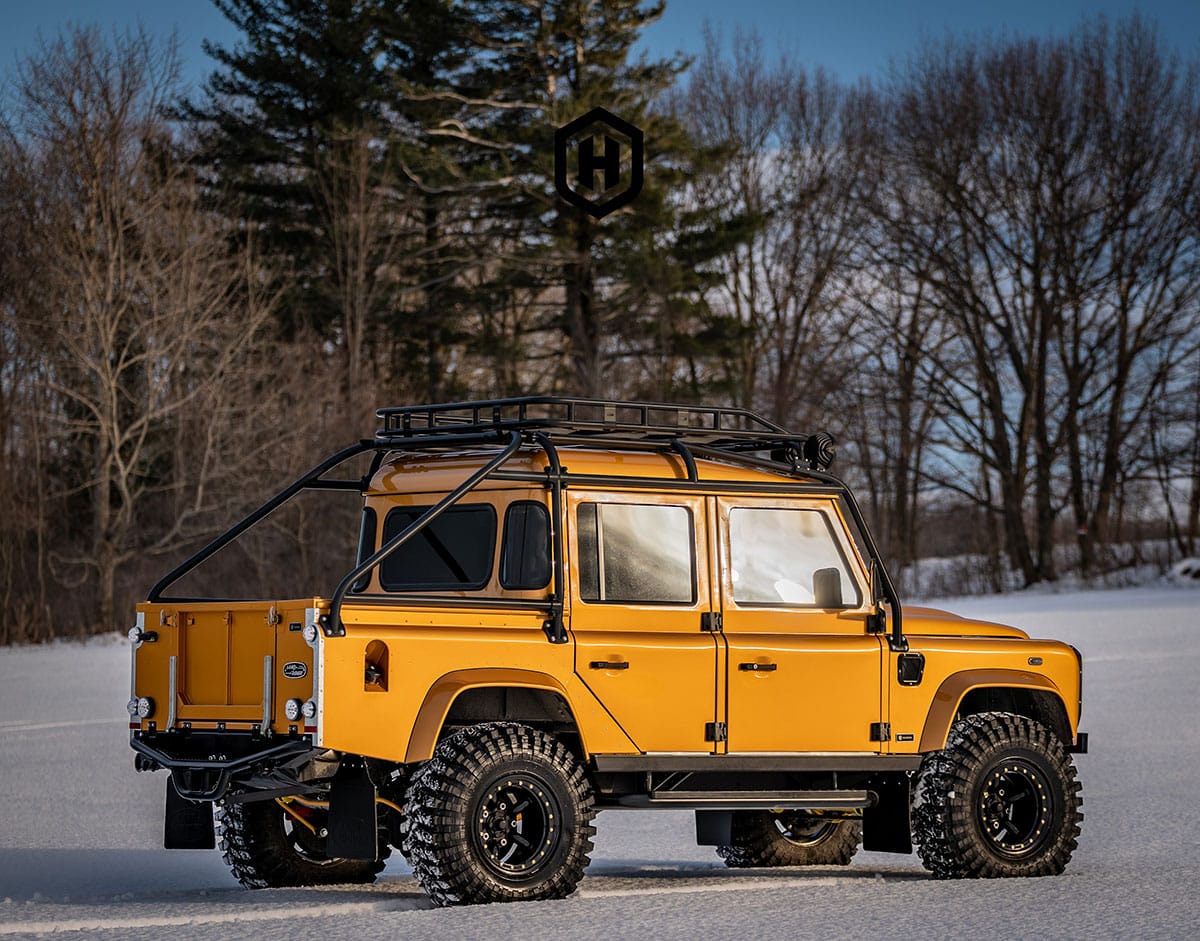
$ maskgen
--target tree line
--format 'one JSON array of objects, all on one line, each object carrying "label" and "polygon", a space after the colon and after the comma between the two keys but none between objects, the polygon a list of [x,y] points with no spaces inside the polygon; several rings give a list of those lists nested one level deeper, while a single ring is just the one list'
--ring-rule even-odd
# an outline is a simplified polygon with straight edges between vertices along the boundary
[{"label": "tree line", "polygon": [[[181,88],[177,48],[147,35],[73,27],[29,52],[6,87],[0,118],[0,612],[0,643],[118,628],[156,575],[335,447],[371,431],[374,406],[530,393],[593,395],[747,406],[796,431],[827,429],[839,440],[838,470],[857,488],[892,566],[903,573],[924,555],[970,555],[996,589],[1112,570],[1150,539],[1172,556],[1200,552],[1200,104],[1196,63],[1169,52],[1152,22],[1087,20],[1064,38],[951,38],[919,47],[880,80],[848,84],[746,36],[709,40],[697,58],[652,59],[635,45],[664,4],[621,0],[326,0],[213,0],[240,32],[232,47],[208,47],[217,68],[199,92]],[[356,508],[299,504],[198,573],[196,591],[224,594],[322,591],[353,550]],[[631,205],[598,222],[560,200],[553,187],[553,130],[599,104],[645,131],[646,186]]]}]

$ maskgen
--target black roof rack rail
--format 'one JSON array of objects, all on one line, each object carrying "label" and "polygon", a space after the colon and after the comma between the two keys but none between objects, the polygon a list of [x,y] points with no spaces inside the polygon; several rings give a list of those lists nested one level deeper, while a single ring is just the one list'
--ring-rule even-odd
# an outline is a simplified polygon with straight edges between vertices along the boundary
[{"label": "black roof rack rail", "polygon": [[826,434],[798,435],[746,409],[576,397],[528,396],[438,404],[381,408],[376,412],[383,425],[375,434],[378,445],[429,447],[458,445],[474,437],[500,436],[513,431],[552,434],[562,443],[567,439],[603,438],[606,446],[621,441],[674,441],[704,445],[729,452],[786,451],[815,468],[828,466],[833,457],[832,438]]}]

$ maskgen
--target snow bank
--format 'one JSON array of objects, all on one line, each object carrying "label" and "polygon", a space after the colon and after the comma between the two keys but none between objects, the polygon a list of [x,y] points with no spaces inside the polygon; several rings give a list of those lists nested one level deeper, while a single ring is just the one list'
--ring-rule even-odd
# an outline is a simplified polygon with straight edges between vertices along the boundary
[{"label": "snow bank", "polygon": [[1181,561],[1172,567],[1167,578],[1173,583],[1193,587],[1200,588],[1200,558],[1189,558]]}]

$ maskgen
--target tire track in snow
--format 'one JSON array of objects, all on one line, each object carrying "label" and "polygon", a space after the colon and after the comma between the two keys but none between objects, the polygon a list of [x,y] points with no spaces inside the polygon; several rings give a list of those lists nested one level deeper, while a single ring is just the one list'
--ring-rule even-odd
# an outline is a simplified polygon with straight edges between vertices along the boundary
[{"label": "tire track in snow", "polygon": [[20,720],[5,722],[0,722],[0,735],[36,731],[72,728],[82,726],[94,726],[98,725],[121,726],[127,724],[118,719],[91,719],[56,722],[40,722],[36,720]]},{"label": "tire track in snow", "polygon": [[205,926],[249,922],[281,921],[329,916],[364,914],[417,906],[406,906],[394,900],[354,902],[240,911],[215,914],[191,914],[154,916],[135,918],[84,918],[56,920],[0,923],[0,936],[33,935],[72,931],[119,931],[174,927]]}]

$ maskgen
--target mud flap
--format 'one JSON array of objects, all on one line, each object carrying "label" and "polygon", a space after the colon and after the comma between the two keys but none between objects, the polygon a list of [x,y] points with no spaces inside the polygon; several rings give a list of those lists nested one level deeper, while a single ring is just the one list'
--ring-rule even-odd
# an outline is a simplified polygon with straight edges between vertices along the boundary
[{"label": "mud flap", "polygon": [[910,854],[913,850],[910,817],[910,778],[906,775],[888,775],[873,779],[868,785],[878,796],[878,802],[863,812],[863,849],[870,851]]},{"label": "mud flap", "polygon": [[165,809],[164,847],[168,849],[212,849],[216,847],[212,803],[208,801],[192,801],[180,796],[174,785],[173,776],[168,776]]},{"label": "mud flap", "polygon": [[696,836],[697,845],[706,846],[732,845],[732,830],[733,812],[725,810],[696,810],[695,814]]},{"label": "mud flap", "polygon": [[364,765],[342,764],[331,785],[329,819],[329,834],[326,841],[326,854],[331,858],[365,859],[373,860],[378,858],[378,831],[376,813],[376,790]]}]

